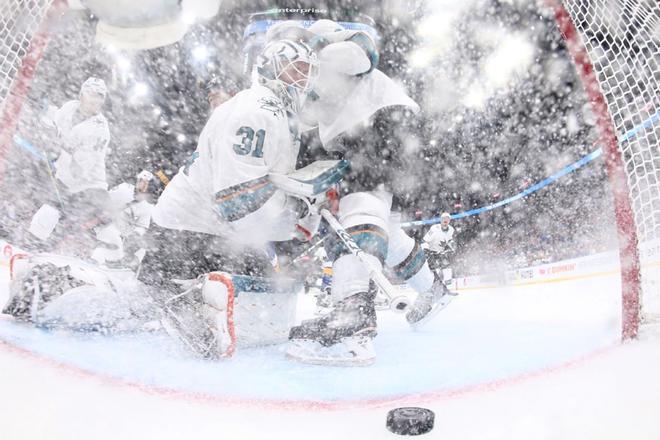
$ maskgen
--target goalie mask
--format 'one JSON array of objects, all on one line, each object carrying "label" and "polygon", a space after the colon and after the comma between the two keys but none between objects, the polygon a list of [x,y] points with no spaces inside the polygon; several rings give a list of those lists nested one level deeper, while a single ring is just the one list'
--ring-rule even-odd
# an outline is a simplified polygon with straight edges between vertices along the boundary
[{"label": "goalie mask", "polygon": [[271,89],[282,99],[287,110],[297,114],[300,110],[307,96],[313,88],[319,72],[319,62],[317,56],[309,46],[301,41],[279,40],[267,44],[257,60],[256,70],[259,83]]}]

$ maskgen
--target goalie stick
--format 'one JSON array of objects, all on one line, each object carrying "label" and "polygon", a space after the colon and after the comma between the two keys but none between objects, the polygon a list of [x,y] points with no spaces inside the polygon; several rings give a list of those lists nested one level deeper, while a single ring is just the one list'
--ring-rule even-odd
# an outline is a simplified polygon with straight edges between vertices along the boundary
[{"label": "goalie stick", "polygon": [[330,225],[351,253],[359,259],[365,266],[369,272],[369,276],[388,298],[391,310],[399,313],[407,311],[409,304],[408,297],[397,294],[395,288],[385,276],[380,268],[375,265],[368,259],[364,258],[364,251],[360,248],[352,237],[343,227],[330,211],[323,209],[319,212],[322,216]]}]

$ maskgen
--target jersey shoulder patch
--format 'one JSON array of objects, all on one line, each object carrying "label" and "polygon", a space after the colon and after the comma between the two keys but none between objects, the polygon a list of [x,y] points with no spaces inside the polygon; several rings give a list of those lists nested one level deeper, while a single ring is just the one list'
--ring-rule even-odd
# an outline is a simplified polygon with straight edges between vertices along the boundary
[{"label": "jersey shoulder patch", "polygon": [[260,108],[266,111],[271,113],[278,118],[282,118],[285,116],[285,112],[284,107],[281,101],[277,98],[273,96],[263,96],[257,101]]},{"label": "jersey shoulder patch", "polygon": [[286,116],[286,112],[282,100],[278,97],[268,88],[262,85],[255,85],[250,89],[249,98],[252,102],[254,106],[253,108],[257,109],[261,113],[262,112],[279,119],[284,119]]}]

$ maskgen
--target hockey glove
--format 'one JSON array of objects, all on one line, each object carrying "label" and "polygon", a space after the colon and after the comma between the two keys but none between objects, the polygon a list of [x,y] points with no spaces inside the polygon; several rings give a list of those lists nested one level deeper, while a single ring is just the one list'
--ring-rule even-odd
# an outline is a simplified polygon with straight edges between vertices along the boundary
[{"label": "hockey glove", "polygon": [[298,203],[297,210],[300,214],[299,219],[296,225],[296,238],[303,241],[310,241],[318,232],[322,217],[319,213],[323,209],[327,209],[335,215],[338,211],[339,205],[339,193],[334,185],[323,193],[319,194],[314,197],[306,197],[294,196],[290,197]]},{"label": "hockey glove", "polygon": [[300,214],[295,226],[295,238],[301,241],[311,241],[318,231],[321,220],[321,217],[319,213],[320,208],[316,204],[316,199],[311,199],[304,197],[294,196],[290,196],[290,200],[295,203],[295,210]]}]

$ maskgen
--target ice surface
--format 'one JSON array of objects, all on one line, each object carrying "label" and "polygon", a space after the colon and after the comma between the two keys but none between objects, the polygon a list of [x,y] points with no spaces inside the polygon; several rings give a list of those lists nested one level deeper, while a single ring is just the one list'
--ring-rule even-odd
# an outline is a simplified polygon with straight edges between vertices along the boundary
[{"label": "ice surface", "polygon": [[[437,425],[430,438],[568,438],[581,433],[591,438],[613,438],[626,427],[646,439],[660,432],[652,409],[660,409],[660,384],[655,367],[660,359],[657,336],[650,335],[635,343],[618,346],[620,306],[617,275],[521,287],[505,287],[464,292],[423,331],[410,332],[401,315],[380,313],[380,333],[376,341],[377,364],[364,368],[332,368],[295,364],[285,358],[281,346],[244,350],[228,362],[206,362],[187,359],[170,340],[154,335],[111,338],[50,333],[14,323],[7,316],[0,320],[0,359],[3,365],[1,411],[6,438],[60,438],[73,434],[103,438],[174,438],[186,432],[197,438],[264,438],[303,438],[314,431],[318,438],[390,438],[384,427],[386,409],[407,404],[420,404],[436,411]],[[462,437],[440,437],[441,432]],[[301,300],[305,312],[308,299]]]}]

